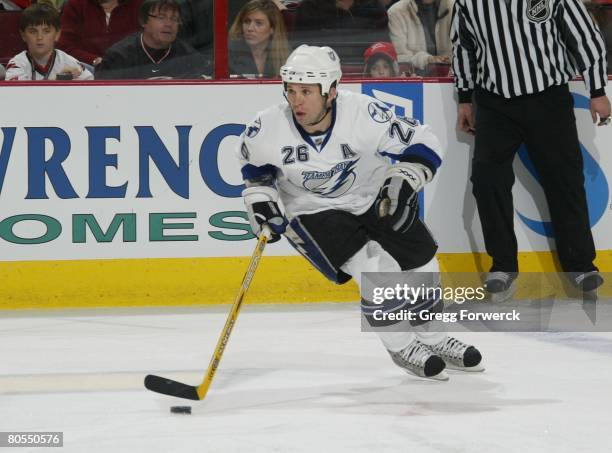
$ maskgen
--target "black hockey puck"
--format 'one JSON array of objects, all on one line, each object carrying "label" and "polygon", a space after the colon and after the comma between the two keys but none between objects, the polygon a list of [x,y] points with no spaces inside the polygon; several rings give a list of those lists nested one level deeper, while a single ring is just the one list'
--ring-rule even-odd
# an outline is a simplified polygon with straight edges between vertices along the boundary
[{"label": "black hockey puck", "polygon": [[182,414],[191,414],[191,406],[172,406],[170,409],[171,413]]}]

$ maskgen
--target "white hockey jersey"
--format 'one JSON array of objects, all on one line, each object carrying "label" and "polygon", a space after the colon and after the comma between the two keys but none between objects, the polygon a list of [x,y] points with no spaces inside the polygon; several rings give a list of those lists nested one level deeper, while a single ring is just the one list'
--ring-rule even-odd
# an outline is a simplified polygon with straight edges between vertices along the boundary
[{"label": "white hockey jersey", "polygon": [[425,163],[435,171],[441,162],[442,155],[440,143],[427,126],[421,125],[415,120],[396,117],[391,108],[370,96],[339,90],[332,116],[332,124],[325,135],[314,138],[306,133],[295,121],[288,103],[283,103],[260,112],[254,121],[247,126],[241,137],[239,152],[243,178],[251,181],[274,178],[286,215],[290,218],[302,214],[310,214],[329,209],[339,209],[358,215],[363,214],[373,203],[384,180],[385,171],[395,159]]},{"label": "white hockey jersey", "polygon": [[56,80],[57,75],[69,68],[78,68],[82,71],[80,75],[76,80],[91,80],[94,78],[91,72],[84,68],[75,58],[60,50],[56,49],[49,60],[47,66],[42,67],[29,58],[26,50],[18,54],[9,61],[6,70],[5,80],[9,81],[14,80]]}]

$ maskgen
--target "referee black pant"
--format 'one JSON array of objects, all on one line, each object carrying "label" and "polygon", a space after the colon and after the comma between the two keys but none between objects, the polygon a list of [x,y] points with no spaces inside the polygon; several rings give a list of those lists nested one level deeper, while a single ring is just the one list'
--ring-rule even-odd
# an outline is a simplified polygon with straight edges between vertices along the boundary
[{"label": "referee black pant", "polygon": [[513,225],[514,210],[511,190],[515,180],[512,164],[518,148],[524,143],[539,175],[547,200],[556,241],[558,257],[565,272],[583,272],[597,269],[592,265],[596,254],[588,217],[588,209],[584,187],[583,164],[579,144],[573,107],[573,100],[567,85],[552,87],[540,93],[507,99],[481,89],[475,91],[476,115],[476,137],[471,180],[480,218],[487,252],[493,259],[492,271],[518,272],[517,243]]}]

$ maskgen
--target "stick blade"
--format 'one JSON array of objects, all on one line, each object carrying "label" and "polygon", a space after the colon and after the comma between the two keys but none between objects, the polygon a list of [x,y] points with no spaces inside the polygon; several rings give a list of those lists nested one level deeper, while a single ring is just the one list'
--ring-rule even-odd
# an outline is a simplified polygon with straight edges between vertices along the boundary
[{"label": "stick blade", "polygon": [[197,387],[178,382],[170,379],[154,375],[147,375],[144,380],[144,384],[147,389],[152,391],[158,393],[180,398],[192,400],[200,400],[197,391]]}]

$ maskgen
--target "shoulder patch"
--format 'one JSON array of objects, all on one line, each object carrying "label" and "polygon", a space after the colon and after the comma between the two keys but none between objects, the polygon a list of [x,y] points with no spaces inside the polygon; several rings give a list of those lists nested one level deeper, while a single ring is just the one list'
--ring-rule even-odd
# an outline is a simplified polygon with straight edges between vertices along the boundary
[{"label": "shoulder patch", "polygon": [[252,138],[253,138],[260,132],[261,128],[261,119],[258,117],[251,123],[246,127],[246,131],[245,133],[247,137]]},{"label": "shoulder patch", "polygon": [[380,123],[384,123],[388,122],[392,118],[392,114],[389,107],[383,104],[375,102],[370,102],[368,106],[368,111],[370,116],[375,122]]}]

